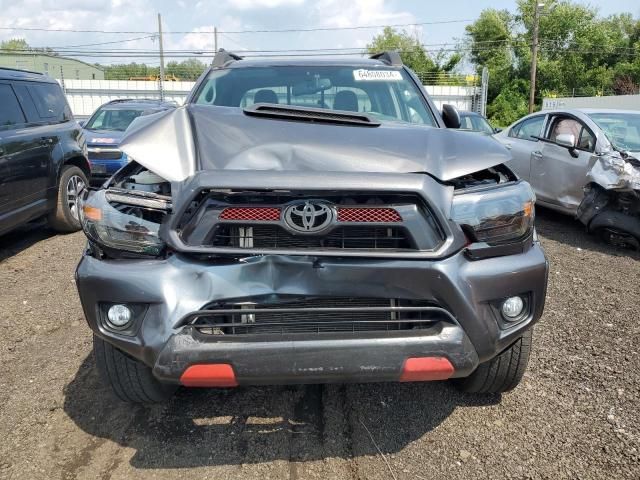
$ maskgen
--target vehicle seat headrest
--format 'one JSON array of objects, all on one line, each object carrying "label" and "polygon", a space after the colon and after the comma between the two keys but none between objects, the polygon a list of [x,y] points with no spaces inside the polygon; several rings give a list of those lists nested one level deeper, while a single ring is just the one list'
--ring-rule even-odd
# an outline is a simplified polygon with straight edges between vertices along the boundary
[{"label": "vehicle seat headrest", "polygon": [[358,111],[358,102],[357,97],[355,93],[349,90],[342,90],[337,93],[334,100],[333,107],[334,110],[340,110],[356,112]]}]

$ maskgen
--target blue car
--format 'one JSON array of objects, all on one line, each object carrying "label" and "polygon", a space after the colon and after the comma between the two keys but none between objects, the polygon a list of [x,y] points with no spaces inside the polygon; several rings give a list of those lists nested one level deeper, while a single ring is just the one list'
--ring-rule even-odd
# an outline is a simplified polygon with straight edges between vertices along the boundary
[{"label": "blue car", "polygon": [[110,177],[128,162],[127,156],[119,148],[119,144],[127,128],[137,117],[171,109],[177,106],[173,103],[150,99],[120,99],[111,101],[101,106],[84,125],[84,133],[87,140],[88,158],[91,165],[91,176],[92,182],[101,182]]}]

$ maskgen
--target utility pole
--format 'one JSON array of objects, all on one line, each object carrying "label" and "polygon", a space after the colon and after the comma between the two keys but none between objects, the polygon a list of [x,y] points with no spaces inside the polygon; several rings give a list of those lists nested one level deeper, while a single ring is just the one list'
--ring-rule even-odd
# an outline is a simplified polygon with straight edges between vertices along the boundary
[{"label": "utility pole", "polygon": [[541,3],[537,0],[536,0],[535,7],[533,26],[532,54],[530,78],[530,88],[529,109],[529,113],[533,113],[535,99],[536,83],[537,57],[538,55],[538,41],[540,13],[540,9],[544,7],[544,3]]},{"label": "utility pole", "polygon": [[164,100],[163,84],[165,79],[164,62],[163,45],[162,30],[162,26],[161,15],[162,14],[158,13],[158,21],[159,43],[160,65],[159,89],[160,99]]},{"label": "utility pole", "polygon": [[66,93],[66,88],[64,78],[63,68],[61,64],[60,69],[60,81],[63,92]]},{"label": "utility pole", "polygon": [[214,26],[214,57],[216,52],[217,54],[218,48],[218,35],[217,28],[218,27]]}]

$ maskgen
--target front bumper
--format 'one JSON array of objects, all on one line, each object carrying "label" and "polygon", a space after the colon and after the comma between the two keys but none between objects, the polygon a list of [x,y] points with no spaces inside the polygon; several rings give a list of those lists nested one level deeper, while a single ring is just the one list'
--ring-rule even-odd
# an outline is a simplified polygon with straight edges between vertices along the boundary
[{"label": "front bumper", "polygon": [[[87,320],[94,333],[153,368],[154,374],[163,381],[178,382],[185,369],[192,364],[225,363],[232,365],[239,384],[259,384],[370,381],[393,381],[399,379],[404,361],[410,357],[445,356],[455,367],[454,376],[467,376],[482,362],[488,360],[506,348],[541,316],[545,300],[548,266],[540,246],[534,242],[524,253],[472,261],[462,252],[438,261],[410,260],[324,258],[270,255],[213,263],[178,254],[163,260],[101,260],[85,255],[78,266],[76,274],[78,289]],[[264,338],[236,335],[223,338],[202,334],[192,327],[179,324],[184,317],[214,301],[263,297],[275,298],[285,295],[396,298],[431,301],[446,308],[454,318],[455,322],[441,322],[423,331],[324,333],[306,337],[295,334]],[[101,320],[100,305],[105,302],[145,305],[135,331],[128,336],[106,330]],[[528,295],[528,314],[517,325],[508,327],[501,321],[494,307],[496,301],[514,295]]]}]

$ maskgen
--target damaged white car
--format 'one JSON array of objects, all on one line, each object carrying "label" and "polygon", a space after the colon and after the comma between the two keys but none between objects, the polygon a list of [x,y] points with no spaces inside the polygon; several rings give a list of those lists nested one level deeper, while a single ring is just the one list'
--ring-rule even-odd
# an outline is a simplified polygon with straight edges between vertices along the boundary
[{"label": "damaged white car", "polygon": [[525,117],[494,137],[512,152],[513,159],[509,165],[522,178],[530,182],[536,194],[538,204],[575,216],[586,225],[589,231],[601,235],[608,243],[640,249],[640,112],[633,111],[598,109],[572,109],[538,112]]}]

